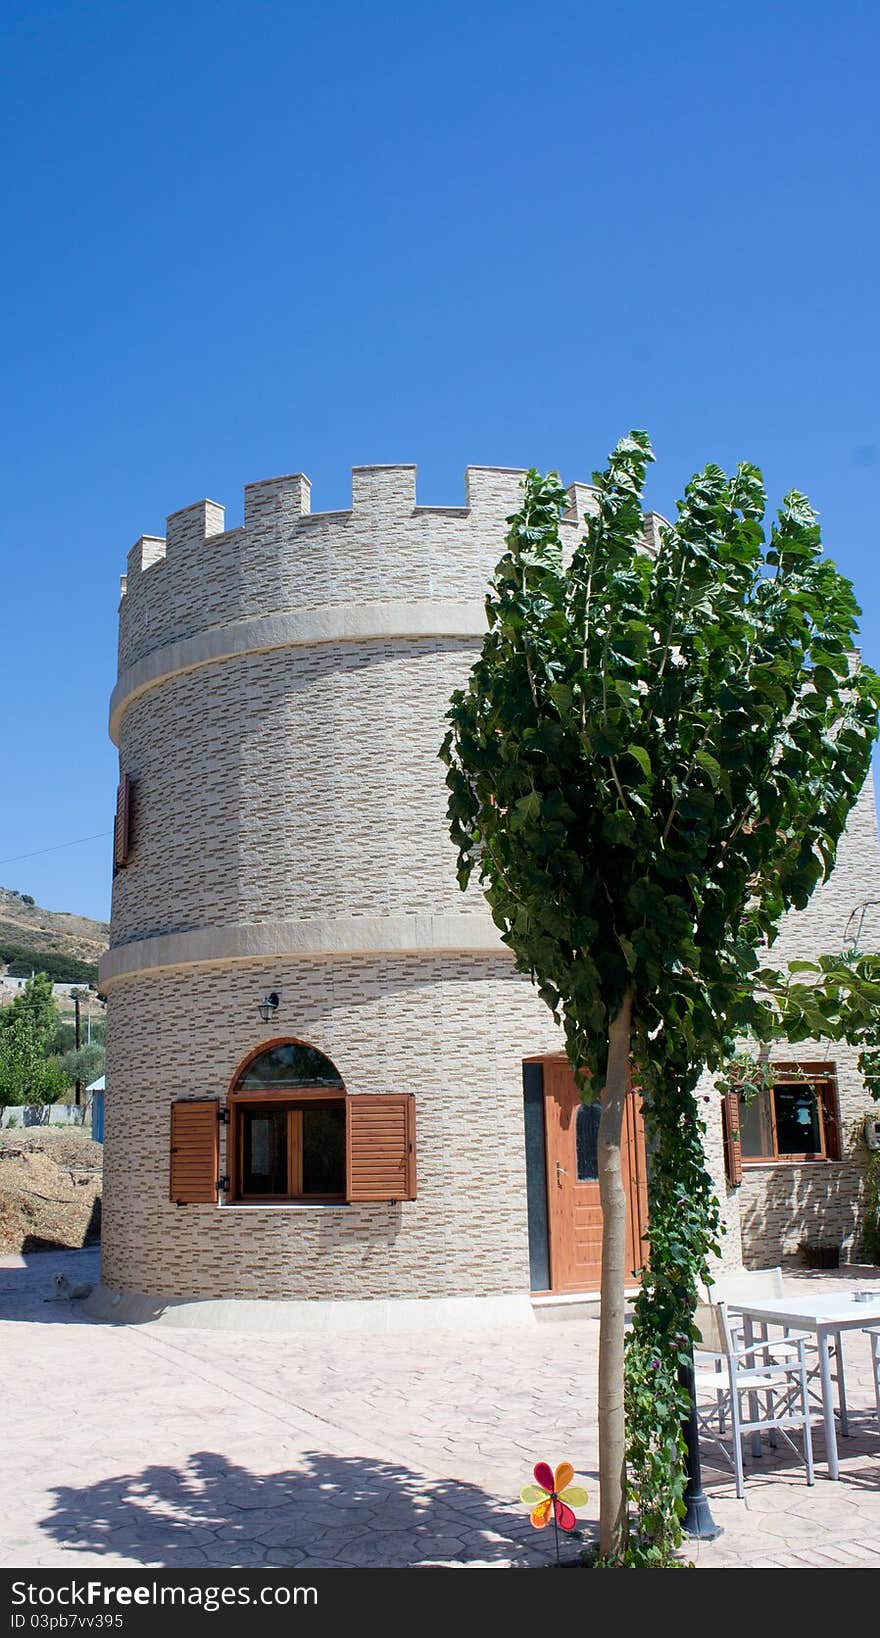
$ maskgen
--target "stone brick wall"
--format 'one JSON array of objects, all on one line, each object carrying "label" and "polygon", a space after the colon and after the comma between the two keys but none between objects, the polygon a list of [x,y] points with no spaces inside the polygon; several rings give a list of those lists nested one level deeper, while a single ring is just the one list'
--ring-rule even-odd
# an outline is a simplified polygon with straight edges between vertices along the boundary
[{"label": "stone brick wall", "polygon": [[[112,1027],[108,1033],[103,1278],[110,1286],[159,1295],[296,1298],[464,1295],[528,1290],[528,1258],[521,1064],[528,1054],[560,1050],[559,1036],[545,1007],[503,954],[483,957],[438,956],[249,964],[234,971],[219,964],[122,980],[110,987]],[[289,1033],[316,1043],[335,1062],[350,1093],[412,1092],[415,1096],[418,1198],[409,1203],[309,1207],[179,1207],[168,1200],[170,1104],[178,1096],[224,1096],[240,1063],[262,1040]],[[259,997],[274,987],[282,997],[276,1018],[265,1026],[256,1014]]]},{"label": "stone brick wall", "polygon": [[485,913],[485,902],[476,885],[464,896],[457,887],[454,852],[445,821],[445,770],[437,755],[450,693],[465,682],[479,646],[478,639],[401,639],[286,649],[250,655],[176,676],[140,695],[121,718],[120,766],[133,780],[133,844],[129,862],[113,883],[112,944],[184,928],[331,916],[428,912]]}]

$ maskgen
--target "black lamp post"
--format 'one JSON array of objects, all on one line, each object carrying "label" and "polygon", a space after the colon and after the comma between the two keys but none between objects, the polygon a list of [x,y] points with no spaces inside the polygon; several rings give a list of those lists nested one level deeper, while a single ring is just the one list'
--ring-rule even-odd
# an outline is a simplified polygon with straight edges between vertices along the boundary
[{"label": "black lamp post", "polygon": [[696,1406],[693,1352],[689,1347],[688,1363],[679,1365],[679,1381],[687,1391],[690,1403],[689,1415],[681,1422],[686,1448],[686,1466],[688,1480],[684,1495],[686,1511],[682,1524],[683,1533],[689,1538],[710,1541],[717,1539],[724,1531],[715,1523],[702,1487],[698,1426]]}]

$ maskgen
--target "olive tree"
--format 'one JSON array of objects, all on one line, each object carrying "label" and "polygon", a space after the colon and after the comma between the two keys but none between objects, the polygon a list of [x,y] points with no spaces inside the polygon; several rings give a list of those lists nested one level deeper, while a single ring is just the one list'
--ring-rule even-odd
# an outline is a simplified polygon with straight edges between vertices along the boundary
[{"label": "olive tree", "polygon": [[[641,496],[651,449],[646,433],[631,432],[594,477],[594,510],[569,562],[564,559],[560,523],[570,501],[556,474],[530,471],[486,600],[488,630],[466,687],[452,697],[442,755],[448,765],[449,819],[463,888],[476,870],[501,936],[564,1030],[567,1052],[585,1099],[600,1097],[599,1176],[603,1223],[599,1368],[600,1546],[609,1561],[622,1561],[628,1536],[626,1437],[630,1420],[630,1495],[656,1537],[681,1515],[681,1395],[675,1367],[689,1345],[697,1281],[717,1240],[717,1207],[703,1158],[701,1106],[694,1093],[702,1071],[722,1064],[738,1037],[767,1025],[754,989],[761,948],[773,941],[786,910],[803,906],[834,864],[836,845],[867,772],[876,731],[880,679],[852,659],[858,609],[851,585],[823,554],[816,518],[803,494],[791,491],[765,533],[766,497],[759,469],[743,463],[731,477],[712,464],[689,481],[674,522],[646,538]],[[625,1197],[621,1174],[621,1123],[630,1074],[642,1093],[649,1157],[649,1255],[627,1357],[627,1417],[624,1408]]]}]

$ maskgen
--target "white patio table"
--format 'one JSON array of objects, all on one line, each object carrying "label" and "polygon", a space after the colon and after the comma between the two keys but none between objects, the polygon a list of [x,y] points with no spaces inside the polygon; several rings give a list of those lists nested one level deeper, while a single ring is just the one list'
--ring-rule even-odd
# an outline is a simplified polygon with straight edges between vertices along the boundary
[{"label": "white patio table", "polygon": [[815,1334],[817,1340],[825,1438],[829,1476],[834,1479],[839,1478],[839,1469],[829,1352],[829,1338],[838,1337],[837,1372],[842,1434],[848,1433],[842,1353],[839,1342],[839,1332],[880,1324],[880,1288],[875,1287],[870,1301],[858,1300],[850,1293],[812,1295],[807,1292],[797,1296],[756,1299],[753,1303],[745,1296],[728,1303],[730,1311],[741,1315],[747,1328],[747,1342],[754,1324],[776,1325],[800,1332]]}]

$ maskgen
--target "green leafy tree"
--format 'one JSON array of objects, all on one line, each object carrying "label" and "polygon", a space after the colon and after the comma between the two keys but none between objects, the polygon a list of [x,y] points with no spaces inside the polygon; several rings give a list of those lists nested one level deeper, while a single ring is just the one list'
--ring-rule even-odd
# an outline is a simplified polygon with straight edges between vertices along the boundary
[{"label": "green leafy tree", "polygon": [[101,1043],[94,1041],[83,1045],[79,1049],[73,1048],[63,1052],[61,1059],[61,1065],[68,1085],[79,1082],[86,1087],[103,1073],[105,1060],[104,1048]]},{"label": "green leafy tree", "polygon": [[[76,1035],[74,1023],[64,1018],[60,1018],[53,1038],[52,1051],[62,1056],[76,1046]],[[104,1017],[92,1015],[88,1027],[90,1041],[86,1040],[85,1045],[93,1044],[105,1045],[106,1025]],[[83,1029],[80,1034],[87,1032]]]},{"label": "green leafy tree", "polygon": [[0,1010],[0,1029],[13,1027],[22,1016],[32,1018],[39,1037],[49,1043],[53,1038],[59,1022],[59,1016],[54,997],[53,982],[45,972],[37,972],[28,980],[9,1005]]},{"label": "green leafy tree", "polygon": [[858,1069],[872,1098],[880,1100],[880,953],[854,950],[846,953],[820,955],[816,961],[791,961],[783,973],[767,967],[760,975],[765,988],[766,1007],[765,1040],[781,1034],[791,1041],[822,1039],[843,1040],[859,1048]]},{"label": "green leafy tree", "polygon": [[69,1083],[59,1059],[45,1056],[45,1043],[32,1014],[23,1013],[9,1026],[0,1031],[0,1106],[50,1103],[55,1102]]},{"label": "green leafy tree", "polygon": [[[595,482],[595,510],[569,563],[564,563],[559,523],[570,501],[555,474],[530,473],[487,599],[488,631],[466,689],[453,695],[442,756],[448,764],[449,816],[463,888],[476,870],[502,937],[564,1029],[568,1056],[587,1100],[600,1096],[599,1181],[604,1224],[599,1364],[600,1548],[608,1562],[627,1562],[628,1492],[639,1513],[643,1561],[665,1562],[680,1539],[683,1399],[676,1372],[689,1351],[697,1281],[718,1238],[717,1206],[705,1167],[697,1083],[704,1067],[717,1067],[767,1017],[754,990],[761,946],[772,941],[786,909],[803,906],[833,866],[837,842],[868,770],[880,699],[880,679],[851,659],[858,610],[850,584],[823,555],[817,522],[804,496],[791,491],[765,537],[765,494],[759,469],[743,463],[732,477],[710,465],[689,482],[674,523],[647,542],[641,500],[651,448],[644,432],[621,440]],[[649,1154],[649,1267],[644,1274],[624,1369],[625,1196],[621,1176],[621,1125],[630,1071],[642,1094]]]},{"label": "green leafy tree", "polygon": [[60,1061],[53,1051],[59,1019],[51,980],[44,973],[36,973],[10,1004],[0,1011],[0,1106],[54,1102],[69,1083]]}]

